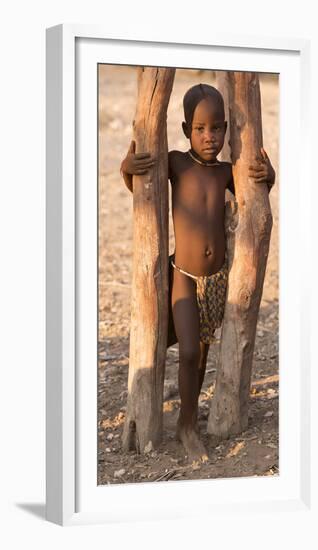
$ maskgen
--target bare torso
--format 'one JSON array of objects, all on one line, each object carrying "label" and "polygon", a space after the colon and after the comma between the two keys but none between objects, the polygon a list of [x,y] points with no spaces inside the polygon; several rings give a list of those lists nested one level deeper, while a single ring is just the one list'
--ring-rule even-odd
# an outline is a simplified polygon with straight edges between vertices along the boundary
[{"label": "bare torso", "polygon": [[211,167],[203,166],[193,161],[186,152],[172,151],[169,155],[169,177],[172,188],[172,213],[175,237],[175,261],[176,265],[194,275],[209,275],[220,270],[223,264],[226,244],[224,226],[225,200],[225,190],[232,187],[232,169],[230,164],[225,162]]}]

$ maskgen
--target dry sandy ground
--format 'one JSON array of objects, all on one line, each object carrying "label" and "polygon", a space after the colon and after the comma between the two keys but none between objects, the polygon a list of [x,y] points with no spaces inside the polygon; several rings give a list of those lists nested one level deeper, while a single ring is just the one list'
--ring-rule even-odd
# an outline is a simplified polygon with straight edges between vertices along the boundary
[{"label": "dry sandy ground", "polygon": [[[183,449],[175,439],[175,426],[180,404],[177,385],[178,359],[178,344],[167,350],[164,414],[164,427],[163,442],[157,450],[144,455],[124,454],[121,448],[121,435],[125,414],[129,353],[131,273],[132,261],[132,196],[125,186],[119,172],[120,163],[126,152],[132,136],[132,124],[136,102],[136,71],[135,67],[100,65],[100,146],[99,213],[100,217],[99,238],[99,372],[98,397],[98,484],[226,477],[274,475],[278,473],[278,244],[278,176],[270,195],[274,222],[264,288],[258,323],[253,368],[248,430],[236,437],[232,437],[213,449],[206,435],[206,424],[215,382],[219,341],[210,347],[206,375],[199,403],[199,422],[202,438],[209,452],[209,462],[201,467],[188,465]],[[183,95],[191,85],[201,82],[214,84],[214,73],[210,71],[177,70],[168,112],[168,149],[188,150],[189,146],[181,128]],[[278,126],[279,92],[277,76],[264,75],[261,80],[264,146],[278,175]],[[175,249],[170,207],[169,218],[169,254]]]}]

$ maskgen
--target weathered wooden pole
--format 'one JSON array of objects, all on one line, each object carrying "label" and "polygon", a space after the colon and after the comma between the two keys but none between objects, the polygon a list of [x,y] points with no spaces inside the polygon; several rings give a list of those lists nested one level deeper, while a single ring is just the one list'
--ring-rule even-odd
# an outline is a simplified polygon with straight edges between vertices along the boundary
[{"label": "weathered wooden pole", "polygon": [[136,145],[136,153],[148,151],[158,159],[147,175],[133,176],[133,258],[132,281],[128,394],[123,437],[124,450],[135,450],[140,453],[155,447],[160,442],[162,431],[163,388],[167,342],[168,312],[168,175],[167,110],[175,74],[175,69],[140,67],[138,75],[138,94],[136,111],[133,126]]},{"label": "weathered wooden pole", "polygon": [[266,184],[255,183],[248,176],[248,167],[260,153],[262,141],[261,107],[259,81],[256,73],[228,72],[231,153],[237,205],[237,212],[233,212],[236,206],[233,202],[227,210],[226,227],[228,236],[229,270],[228,290],[221,339],[216,385],[208,421],[208,433],[220,439],[245,430],[248,423],[248,406],[253,355],[257,320],[262,293],[272,225],[272,217]]},{"label": "weathered wooden pole", "polygon": [[225,120],[228,121],[228,126],[222,150],[218,158],[223,161],[231,162],[231,151],[229,141],[230,134],[229,113],[229,75],[229,71],[216,71],[215,75],[216,81],[216,87],[222,95],[224,102]]}]

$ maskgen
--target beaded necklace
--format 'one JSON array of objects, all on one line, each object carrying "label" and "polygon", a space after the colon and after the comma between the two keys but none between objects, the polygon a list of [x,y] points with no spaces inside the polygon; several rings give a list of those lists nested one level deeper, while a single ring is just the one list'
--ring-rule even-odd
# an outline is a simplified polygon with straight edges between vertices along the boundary
[{"label": "beaded necklace", "polygon": [[189,150],[188,153],[191,158],[196,162],[204,166],[219,166],[222,164],[219,161],[211,163],[207,161],[202,161],[196,158],[191,152],[191,150]]}]

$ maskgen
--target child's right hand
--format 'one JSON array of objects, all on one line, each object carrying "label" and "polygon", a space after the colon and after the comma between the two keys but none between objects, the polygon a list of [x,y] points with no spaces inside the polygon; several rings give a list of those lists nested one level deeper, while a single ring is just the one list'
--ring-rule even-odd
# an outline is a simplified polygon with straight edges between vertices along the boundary
[{"label": "child's right hand", "polygon": [[131,143],[127,154],[121,165],[122,171],[127,174],[134,175],[142,175],[147,173],[150,168],[154,165],[156,161],[156,157],[151,157],[151,154],[147,152],[135,154],[135,141],[131,141]]}]

